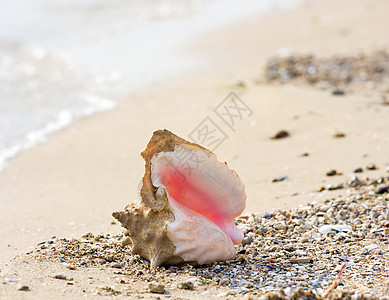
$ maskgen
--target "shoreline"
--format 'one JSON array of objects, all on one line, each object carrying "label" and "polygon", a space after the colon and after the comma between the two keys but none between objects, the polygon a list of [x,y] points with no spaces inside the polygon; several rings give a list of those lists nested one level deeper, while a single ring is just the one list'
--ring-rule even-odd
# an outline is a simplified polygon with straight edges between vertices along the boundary
[{"label": "shoreline", "polygon": [[[103,1],[100,8],[94,12],[93,4],[88,4],[83,8],[74,3],[50,7],[38,1],[32,9],[31,15],[23,17],[23,10],[18,9],[18,5],[9,7],[14,15],[22,15],[24,22],[20,28],[14,28],[14,23],[6,18],[4,27],[9,27],[8,32],[0,33],[0,40],[3,39],[0,54],[4,58],[0,68],[0,73],[6,73],[4,90],[19,90],[19,94],[11,95],[9,100],[7,93],[1,95],[6,98],[5,102],[17,103],[16,107],[23,106],[23,97],[34,99],[24,105],[31,104],[25,108],[34,118],[21,115],[22,111],[16,109],[13,113],[0,115],[5,121],[0,124],[8,134],[0,142],[3,146],[0,152],[0,172],[7,167],[10,160],[20,152],[27,150],[47,140],[51,134],[71,125],[74,121],[113,109],[117,105],[114,100],[124,94],[145,89],[155,81],[168,81],[187,73],[201,70],[208,62],[205,58],[181,47],[209,31],[231,25],[251,15],[263,15],[275,9],[286,10],[298,5],[298,1],[294,0],[287,4],[282,1],[266,1],[260,4],[252,0],[230,13],[233,1],[224,2],[219,0],[197,8],[190,5],[168,5],[164,8],[165,12],[172,10],[165,16],[163,12],[155,13],[158,7],[157,1],[149,7],[143,7],[144,12],[135,4],[122,3],[112,8]],[[52,16],[51,26],[43,26],[35,21],[38,14],[41,19]],[[49,75],[62,70],[60,82]],[[123,17],[121,11],[131,11],[133,7],[133,14],[121,21]],[[85,18],[75,34],[75,27],[81,16]],[[22,86],[37,85],[37,88],[18,89],[18,84]],[[24,33],[29,28],[35,28],[34,32],[28,37]],[[4,111],[13,110],[5,104]],[[136,18],[136,10],[143,21]],[[73,23],[69,28],[63,25],[68,23]],[[101,16],[101,23],[97,22],[98,16]],[[42,105],[33,105],[41,100]],[[50,95],[55,93],[59,93],[54,98]],[[9,33],[14,33],[13,37],[8,37]],[[21,128],[17,135],[13,132]],[[119,17],[113,22],[115,14]],[[8,123],[13,125],[9,131]],[[74,32],[70,37],[67,32]],[[224,10],[224,14],[217,13]],[[44,36],[38,33],[45,32]]]},{"label": "shoreline", "polygon": [[[347,189],[317,193],[316,189],[323,185],[347,181],[350,173],[357,167],[364,168],[373,161],[380,169],[361,173],[361,178],[383,176],[388,162],[389,144],[387,120],[388,107],[379,107],[373,93],[350,93],[340,98],[313,87],[295,84],[281,85],[255,82],[269,57],[274,56],[279,49],[287,47],[298,53],[310,52],[325,56],[337,53],[349,53],[361,49],[367,51],[389,47],[389,39],[385,34],[385,24],[389,25],[384,13],[389,4],[382,0],[372,4],[365,0],[337,2],[331,1],[315,3],[311,6],[252,19],[206,34],[198,43],[196,50],[217,61],[215,66],[157,83],[132,94],[132,101],[118,100],[117,110],[78,121],[68,128],[52,136],[48,142],[21,154],[13,159],[11,168],[0,173],[0,208],[4,217],[0,218],[0,239],[6,242],[0,245],[0,268],[4,268],[14,256],[32,249],[38,243],[53,237],[79,237],[86,232],[118,234],[123,230],[117,225],[111,225],[111,212],[122,208],[131,201],[136,200],[138,184],[143,175],[144,163],[139,154],[145,147],[153,130],[166,128],[186,139],[196,126],[206,117],[216,118],[213,110],[233,89],[253,112],[252,116],[242,119],[234,132],[220,122],[219,126],[228,133],[229,138],[215,151],[219,160],[228,162],[229,166],[237,172],[246,186],[248,197],[246,214],[292,208],[312,202],[319,202],[347,194]],[[289,138],[275,141],[269,138],[282,128],[292,133]],[[328,178],[325,173],[333,168],[344,174]],[[335,139],[331,136],[338,131],[347,133],[345,139]],[[288,176],[286,181],[272,183],[273,178]],[[339,28],[347,28],[346,37]],[[300,157],[304,152],[309,152],[309,157]]]}]

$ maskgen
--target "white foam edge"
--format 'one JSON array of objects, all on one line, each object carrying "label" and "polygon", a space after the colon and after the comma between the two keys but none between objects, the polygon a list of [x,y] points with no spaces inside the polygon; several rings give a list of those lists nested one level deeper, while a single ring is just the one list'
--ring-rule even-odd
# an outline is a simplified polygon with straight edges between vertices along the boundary
[{"label": "white foam edge", "polygon": [[53,133],[61,130],[70,125],[75,120],[91,116],[97,113],[111,110],[116,107],[116,103],[112,100],[99,97],[95,95],[87,95],[86,99],[89,105],[80,111],[64,110],[60,111],[57,116],[56,119],[48,123],[42,128],[28,132],[24,137],[24,142],[20,144],[16,144],[10,147],[0,150],[0,172],[4,170],[8,165],[8,160],[14,157],[23,150],[26,150],[31,148],[46,141],[48,136]]}]

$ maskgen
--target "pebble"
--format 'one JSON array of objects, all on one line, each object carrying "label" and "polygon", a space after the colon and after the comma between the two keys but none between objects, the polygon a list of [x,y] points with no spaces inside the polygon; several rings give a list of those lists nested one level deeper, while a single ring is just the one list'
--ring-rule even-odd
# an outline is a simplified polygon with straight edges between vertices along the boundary
[{"label": "pebble", "polygon": [[341,132],[336,132],[333,137],[336,138],[343,138],[347,135],[345,133]]},{"label": "pebble", "polygon": [[106,263],[106,260],[102,258],[97,258],[96,261],[98,264],[102,264],[101,265]]},{"label": "pebble", "polygon": [[343,89],[337,88],[333,90],[332,91],[332,95],[344,95],[345,93]]},{"label": "pebble", "polygon": [[329,171],[326,173],[326,176],[330,176],[341,175],[344,173],[340,172],[339,172],[335,169],[333,169]]},{"label": "pebble", "polygon": [[190,290],[194,290],[194,283],[190,280],[184,280],[186,281],[181,281],[178,286],[181,289]]},{"label": "pebble", "polygon": [[226,292],[222,292],[218,294],[217,293],[217,297],[225,297],[229,294]]},{"label": "pebble", "polygon": [[17,283],[17,280],[5,277],[4,279],[6,283],[10,283],[13,284]]},{"label": "pebble", "polygon": [[271,181],[274,183],[275,182],[278,182],[286,180],[288,177],[286,176],[280,176],[282,177],[275,178]]},{"label": "pebble", "polygon": [[64,275],[62,274],[58,274],[54,276],[55,279],[64,280],[65,280],[68,278]]},{"label": "pebble", "polygon": [[249,237],[247,236],[243,238],[242,243],[243,246],[251,243],[252,241],[253,240]]},{"label": "pebble", "polygon": [[318,279],[314,279],[313,281],[312,279],[311,285],[314,287],[320,287],[321,285],[320,281]]},{"label": "pebble", "polygon": [[353,174],[348,182],[348,186],[351,187],[359,187],[363,185],[362,181],[356,176],[354,175]]},{"label": "pebble", "polygon": [[273,139],[282,139],[290,136],[290,133],[287,131],[285,130],[281,130],[279,131],[270,138]]},{"label": "pebble", "polygon": [[148,286],[150,292],[152,293],[163,294],[165,291],[165,286],[162,284],[156,281],[152,281],[154,282],[150,282]]},{"label": "pebble", "polygon": [[325,234],[332,232],[338,233],[339,232],[348,232],[352,231],[352,227],[348,225],[322,225],[318,230],[320,233]]},{"label": "pebble", "polygon": [[337,190],[345,188],[344,187],[343,183],[340,183],[336,185],[330,184],[326,185],[326,189],[330,191]]},{"label": "pebble", "polygon": [[385,186],[381,187],[374,192],[377,194],[382,194],[389,193],[389,188],[388,186]]},{"label": "pebble", "polygon": [[278,222],[274,224],[273,227],[274,229],[278,230],[285,231],[287,228],[284,222]]},{"label": "pebble", "polygon": [[67,264],[66,260],[65,260],[62,258],[58,258],[58,260],[61,264],[66,265]]},{"label": "pebble", "polygon": [[124,237],[121,243],[122,247],[123,247],[127,246],[131,244],[131,238],[129,237]]},{"label": "pebble", "polygon": [[375,164],[373,163],[369,163],[366,167],[367,170],[376,170],[377,168]]},{"label": "pebble", "polygon": [[301,263],[305,264],[307,263],[311,263],[313,262],[312,258],[308,257],[309,258],[293,258],[289,259],[289,262],[294,263]]},{"label": "pebble", "polygon": [[363,168],[359,167],[357,168],[352,172],[357,173],[362,173],[363,172]]},{"label": "pebble", "polygon": [[26,285],[19,285],[17,289],[20,291],[29,291],[30,290],[28,286]]},{"label": "pebble", "polygon": [[113,268],[118,268],[118,269],[122,268],[122,265],[120,263],[116,262],[114,263],[112,263],[111,266]]},{"label": "pebble", "polygon": [[85,233],[82,237],[86,239],[93,239],[94,237],[93,233],[89,232]]},{"label": "pebble", "polygon": [[346,134],[343,132],[337,132],[334,134],[334,138],[338,139],[346,137]]}]

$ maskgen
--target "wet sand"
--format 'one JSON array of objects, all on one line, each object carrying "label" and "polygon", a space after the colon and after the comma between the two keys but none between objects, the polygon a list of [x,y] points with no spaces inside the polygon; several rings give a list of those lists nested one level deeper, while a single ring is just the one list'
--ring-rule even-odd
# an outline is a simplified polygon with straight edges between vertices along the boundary
[{"label": "wet sand", "polygon": [[[210,33],[187,47],[213,61],[208,69],[159,82],[130,95],[124,95],[117,110],[80,121],[54,136],[46,143],[23,153],[11,161],[11,166],[0,174],[0,269],[4,268],[12,258],[35,247],[40,242],[55,237],[77,238],[86,232],[118,234],[122,228],[112,224],[111,212],[119,210],[132,201],[136,201],[138,186],[143,173],[144,163],[139,154],[145,147],[154,130],[166,128],[185,138],[208,116],[229,136],[216,150],[219,160],[225,160],[239,175],[245,184],[248,197],[246,213],[271,211],[295,207],[302,204],[334,198],[347,193],[347,189],[315,192],[322,186],[346,181],[354,169],[376,163],[378,170],[362,172],[362,178],[382,176],[389,161],[388,106],[383,106],[378,98],[379,94],[374,89],[354,90],[342,96],[334,96],[328,91],[307,85],[294,83],[284,85],[260,82],[267,59],[288,48],[298,53],[314,53],[318,55],[349,54],[362,50],[366,52],[389,48],[387,11],[389,3],[382,1],[326,1],[303,5],[300,9],[286,12],[275,12],[269,16],[253,18]],[[231,91],[235,92],[253,112],[251,116],[243,116],[232,129],[218,119],[213,110]],[[274,140],[269,138],[282,129],[291,133],[287,139]],[[64,292],[47,288],[42,289],[47,296],[62,297]],[[329,177],[325,174],[333,168],[344,175]],[[33,296],[38,297],[42,279],[38,280]],[[27,268],[18,272],[18,277],[29,276]],[[346,133],[344,138],[333,138],[336,132]],[[286,180],[274,183],[272,179],[287,176]],[[7,287],[6,292],[12,294],[12,287]]]}]

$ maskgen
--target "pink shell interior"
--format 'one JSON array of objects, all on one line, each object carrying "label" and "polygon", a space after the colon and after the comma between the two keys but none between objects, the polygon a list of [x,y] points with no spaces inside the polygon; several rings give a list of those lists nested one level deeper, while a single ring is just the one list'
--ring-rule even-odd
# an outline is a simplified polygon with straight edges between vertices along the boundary
[{"label": "pink shell interior", "polygon": [[[174,152],[161,154],[154,162],[154,179],[158,175],[157,181],[165,187],[169,195],[170,200],[176,201],[188,208],[202,215],[211,221],[223,230],[231,239],[235,244],[240,243],[243,237],[242,232],[234,225],[234,218],[241,214],[245,206],[245,198],[244,187],[236,173],[228,169],[226,165],[217,161],[214,155],[211,159],[211,163],[207,161],[195,169],[188,164],[180,164]],[[215,170],[211,169],[215,164]]]}]

